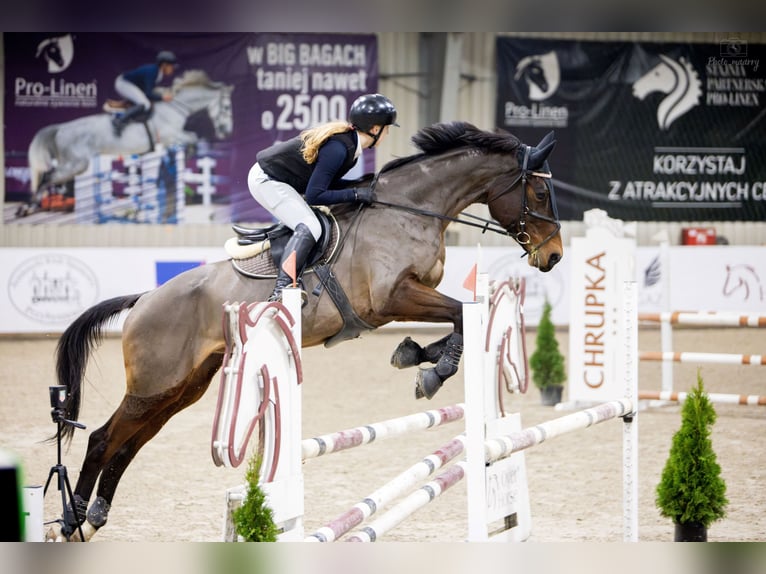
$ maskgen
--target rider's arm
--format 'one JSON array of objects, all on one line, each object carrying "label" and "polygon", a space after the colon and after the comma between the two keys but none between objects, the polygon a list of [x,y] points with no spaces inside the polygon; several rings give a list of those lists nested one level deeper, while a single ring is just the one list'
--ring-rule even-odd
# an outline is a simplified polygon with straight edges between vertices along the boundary
[{"label": "rider's arm", "polygon": [[352,189],[333,190],[328,188],[343,165],[346,158],[346,148],[342,142],[335,140],[329,140],[320,148],[314,170],[307,185],[305,196],[307,203],[314,205],[328,205],[355,201],[356,195]]}]

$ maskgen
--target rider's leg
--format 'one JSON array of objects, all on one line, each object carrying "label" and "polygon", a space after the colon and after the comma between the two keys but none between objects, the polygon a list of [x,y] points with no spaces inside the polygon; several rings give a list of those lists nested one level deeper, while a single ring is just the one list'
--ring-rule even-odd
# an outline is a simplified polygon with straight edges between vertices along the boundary
[{"label": "rider's leg", "polygon": [[[294,234],[285,248],[283,255],[283,260],[291,254],[294,249],[296,253],[296,274],[299,278],[313,247],[321,234],[321,226],[314,213],[299,193],[288,184],[270,179],[256,163],[251,169],[248,175],[248,187],[251,194],[257,202],[271,213],[275,218],[294,230]],[[280,297],[282,288],[290,284],[291,280],[287,274],[282,270],[280,265],[279,273],[274,291],[268,300],[275,300]]]},{"label": "rider's leg", "polygon": [[115,115],[112,119],[112,123],[114,130],[116,136],[120,136],[125,126],[137,115],[150,109],[151,103],[144,93],[134,84],[126,80],[120,75],[115,81],[115,89],[125,99],[133,103],[133,105],[120,115]]},{"label": "rider's leg", "polygon": [[315,245],[316,241],[307,226],[300,222],[296,227],[291,238],[285,246],[279,267],[279,270],[274,289],[268,301],[280,301],[283,288],[290,286],[293,281],[289,274],[283,268],[284,263],[293,252],[295,253],[295,269],[296,281],[300,278],[302,274],[309,256]]}]

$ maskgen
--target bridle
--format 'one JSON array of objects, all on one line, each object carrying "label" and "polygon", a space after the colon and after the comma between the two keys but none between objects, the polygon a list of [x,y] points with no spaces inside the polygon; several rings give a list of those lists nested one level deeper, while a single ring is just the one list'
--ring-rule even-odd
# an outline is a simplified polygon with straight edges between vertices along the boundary
[{"label": "bridle", "polygon": [[[543,172],[533,171],[528,168],[528,163],[532,147],[524,144],[524,154],[520,172],[507,188],[493,197],[488,198],[487,204],[510,192],[521,182],[522,196],[521,215],[517,224],[518,230],[514,233],[511,228],[507,228],[507,233],[512,236],[521,246],[526,247],[523,257],[531,253],[535,253],[559,233],[561,226],[559,219],[554,189],[551,181],[552,176],[546,160],[542,166],[549,171]],[[553,218],[529,209],[526,190],[529,176],[543,178],[549,195]],[[537,245],[531,247],[531,237],[526,230],[527,216],[555,225],[555,229]]]},{"label": "bridle", "polygon": [[[561,227],[556,204],[553,185],[550,181],[552,177],[550,170],[543,172],[532,171],[528,169],[528,162],[532,147],[524,144],[524,155],[519,175],[505,189],[494,196],[488,198],[487,204],[512,191],[520,182],[522,189],[522,201],[520,221],[516,224],[518,231],[514,231],[513,226],[503,227],[495,221],[487,219],[468,213],[462,213],[463,217],[469,218],[473,221],[457,217],[453,217],[420,208],[396,204],[376,199],[373,203],[379,205],[399,209],[415,214],[426,216],[457,223],[482,229],[482,233],[489,231],[513,237],[520,246],[524,247],[522,258],[530,254],[534,254],[559,233]],[[529,209],[526,190],[529,176],[539,177],[545,179],[553,214],[553,218]],[[531,236],[526,232],[527,216],[556,225],[555,229],[537,245],[531,246]],[[380,175],[378,171],[370,186],[374,189]],[[547,160],[542,167],[548,168]]]}]

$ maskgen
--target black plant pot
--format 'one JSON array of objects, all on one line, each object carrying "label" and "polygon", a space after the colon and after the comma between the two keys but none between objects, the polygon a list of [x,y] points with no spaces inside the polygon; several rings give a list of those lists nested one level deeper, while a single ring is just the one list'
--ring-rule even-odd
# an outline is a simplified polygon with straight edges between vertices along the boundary
[{"label": "black plant pot", "polygon": [[684,523],[686,524],[675,523],[675,531],[674,542],[707,542],[707,529],[704,525],[697,523]]},{"label": "black plant pot", "polygon": [[541,404],[547,406],[553,406],[561,402],[563,389],[563,385],[553,385],[544,387],[540,388],[541,396]]}]

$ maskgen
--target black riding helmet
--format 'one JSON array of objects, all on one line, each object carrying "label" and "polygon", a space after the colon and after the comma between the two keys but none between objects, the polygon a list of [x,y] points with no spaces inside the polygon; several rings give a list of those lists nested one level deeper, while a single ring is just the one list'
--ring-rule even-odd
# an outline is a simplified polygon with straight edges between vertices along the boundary
[{"label": "black riding helmet", "polygon": [[156,60],[157,64],[169,63],[174,65],[177,64],[177,59],[174,53],[168,50],[164,50],[157,53]]},{"label": "black riding helmet", "polygon": [[349,121],[356,129],[371,136],[374,139],[372,147],[376,145],[380,134],[371,134],[370,131],[374,125],[386,126],[390,125],[399,126],[396,122],[397,114],[396,108],[390,100],[386,97],[378,93],[362,95],[352,103],[349,114]]}]

